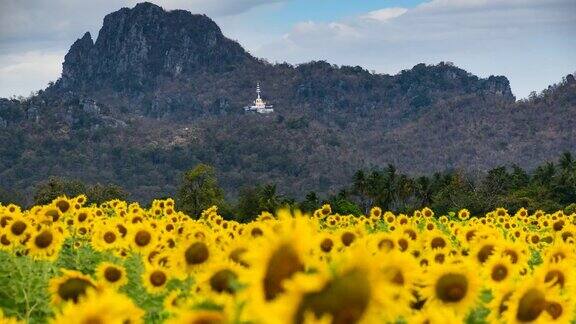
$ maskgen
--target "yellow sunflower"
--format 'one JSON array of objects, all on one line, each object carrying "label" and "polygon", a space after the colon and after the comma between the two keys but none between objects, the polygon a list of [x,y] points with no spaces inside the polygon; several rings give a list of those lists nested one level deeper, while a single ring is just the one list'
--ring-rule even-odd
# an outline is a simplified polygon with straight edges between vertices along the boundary
[{"label": "yellow sunflower", "polygon": [[116,289],[125,285],[128,281],[125,268],[123,266],[108,262],[102,262],[96,269],[96,275],[100,283],[106,286],[111,287]]},{"label": "yellow sunflower", "polygon": [[430,307],[436,308],[437,307],[441,308],[445,307],[453,310],[457,315],[464,316],[469,312],[476,303],[478,299],[480,290],[480,284],[474,267],[471,262],[464,260],[463,262],[445,263],[431,266],[427,272],[423,280],[425,286],[420,290],[423,297],[427,299],[426,304]]},{"label": "yellow sunflower", "polygon": [[77,303],[81,296],[85,295],[88,290],[97,288],[96,283],[88,276],[73,270],[61,269],[62,276],[51,279],[49,283],[49,288],[52,298],[52,303],[56,305],[61,303],[71,301],[69,302]]},{"label": "yellow sunflower", "polygon": [[111,289],[107,289],[102,291],[89,290],[85,296],[81,297],[77,303],[67,303],[56,315],[54,319],[50,321],[53,324],[75,324],[98,323],[124,324],[127,323],[136,324],[143,323],[144,312],[135,305],[130,298]]}]

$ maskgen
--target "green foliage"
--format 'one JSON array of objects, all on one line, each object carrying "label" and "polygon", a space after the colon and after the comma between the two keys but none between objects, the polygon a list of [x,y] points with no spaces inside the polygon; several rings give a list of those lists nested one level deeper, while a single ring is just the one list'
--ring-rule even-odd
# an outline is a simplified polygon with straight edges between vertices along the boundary
[{"label": "green foliage", "polygon": [[34,204],[38,205],[49,204],[55,199],[60,196],[65,195],[69,197],[74,197],[86,193],[86,185],[80,181],[76,180],[71,180],[55,177],[50,177],[46,182],[42,182],[37,185],[35,194],[34,195]]},{"label": "green foliage", "polygon": [[19,205],[23,205],[25,201],[25,199],[22,195],[17,192],[10,190],[5,189],[0,187],[0,204],[7,205],[13,203]]},{"label": "green foliage", "polygon": [[260,185],[250,187],[245,187],[240,191],[236,207],[237,215],[237,220],[246,222],[252,220],[262,212],[265,211],[272,213],[276,212],[276,210],[287,205],[290,205],[290,201],[281,196],[277,191],[276,185],[270,184]]},{"label": "green foliage", "polygon": [[60,196],[74,197],[83,194],[87,195],[88,203],[93,203],[97,204],[114,199],[120,199],[124,200],[128,198],[128,194],[125,190],[118,186],[113,184],[107,185],[96,184],[90,186],[78,180],[54,177],[50,177],[47,181],[37,184],[34,196],[34,204],[38,205],[43,204],[49,204],[55,199]]},{"label": "green foliage", "polygon": [[202,211],[214,205],[221,205],[224,200],[224,192],[218,185],[214,167],[204,164],[199,164],[184,174],[183,182],[177,194],[177,207],[192,217],[199,217]]},{"label": "green foliage", "polygon": [[557,164],[548,162],[538,167],[530,174],[515,164],[510,168],[502,166],[489,170],[485,175],[473,177],[457,170],[442,174],[436,173],[432,177],[424,176],[416,178],[397,173],[393,167],[389,166],[385,170],[359,171],[355,174],[350,190],[355,194],[355,202],[365,210],[373,204],[388,210],[408,212],[428,206],[432,207],[437,214],[445,214],[466,208],[474,215],[485,213],[500,207],[513,211],[525,208],[532,212],[539,209],[549,212],[562,209],[568,205],[565,211],[569,214],[576,210],[571,204],[576,204],[576,163],[570,153],[564,153]]},{"label": "green foliage", "polygon": [[46,322],[46,318],[52,315],[50,304],[50,296],[48,292],[48,279],[56,273],[57,269],[49,262],[36,262],[29,258],[20,257],[15,255],[0,251],[0,309],[3,309],[6,315],[10,317],[15,316],[20,316],[20,319],[32,324]]}]

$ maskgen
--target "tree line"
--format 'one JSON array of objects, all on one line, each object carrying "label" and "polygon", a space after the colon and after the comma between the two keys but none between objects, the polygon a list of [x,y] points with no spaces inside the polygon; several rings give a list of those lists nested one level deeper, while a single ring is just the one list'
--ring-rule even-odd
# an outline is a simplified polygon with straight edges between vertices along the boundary
[{"label": "tree line", "polygon": [[[224,217],[244,222],[252,220],[263,211],[273,212],[280,208],[288,208],[311,212],[327,203],[331,205],[333,211],[342,214],[366,215],[371,207],[378,206],[385,210],[406,213],[425,207],[431,207],[437,214],[444,214],[466,208],[474,215],[480,215],[499,207],[514,211],[524,207],[533,212],[538,209],[550,212],[562,209],[569,213],[576,212],[576,160],[571,153],[565,151],[556,162],[546,162],[530,172],[516,165],[496,167],[480,175],[473,175],[457,170],[442,172],[416,177],[401,173],[392,165],[366,170],[358,170],[348,184],[337,193],[322,195],[312,191],[301,200],[282,194],[275,184],[267,183],[241,188],[236,199],[227,199],[224,191],[219,185],[215,168],[205,164],[199,164],[184,173],[176,197],[177,208],[196,218],[206,208],[216,204]],[[33,204],[47,204],[60,195],[74,196],[85,193],[90,202],[98,204],[113,199],[128,199],[130,194],[118,185],[108,184],[89,185],[77,180],[52,177],[37,185],[33,197]],[[0,188],[0,203],[20,203],[25,200],[21,194]]]}]

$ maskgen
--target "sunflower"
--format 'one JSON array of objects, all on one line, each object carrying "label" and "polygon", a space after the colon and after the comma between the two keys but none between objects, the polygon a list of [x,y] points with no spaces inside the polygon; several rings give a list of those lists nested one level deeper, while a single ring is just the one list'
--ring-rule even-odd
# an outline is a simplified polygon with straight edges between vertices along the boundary
[{"label": "sunflower", "polygon": [[470,216],[470,211],[469,213],[468,209],[461,209],[458,213],[458,220],[459,218],[462,222],[463,221],[467,220]]},{"label": "sunflower", "polygon": [[508,283],[508,284],[492,289],[491,288],[491,292],[493,297],[487,306],[491,310],[487,320],[488,323],[499,323],[503,322],[503,317],[504,313],[508,310],[508,303],[513,294],[516,287],[515,287],[514,283]]},{"label": "sunflower", "polygon": [[75,212],[73,219],[73,224],[76,226],[91,223],[93,217],[92,210],[91,208],[81,208],[81,209]]},{"label": "sunflower", "polygon": [[285,284],[297,274],[305,271],[306,267],[311,261],[310,252],[314,249],[311,245],[314,232],[313,222],[310,218],[299,216],[294,217],[286,213],[279,213],[275,234],[267,236],[256,242],[246,254],[246,259],[250,265],[249,271],[243,279],[248,288],[241,293],[255,302],[248,304],[248,313],[258,313],[258,308],[267,307],[285,293]]},{"label": "sunflower", "polygon": [[529,252],[525,245],[520,242],[503,241],[498,245],[497,245],[495,249],[494,254],[496,256],[506,257],[510,259],[511,263],[515,265],[521,265],[525,264],[528,260],[529,256]]},{"label": "sunflower", "polygon": [[458,315],[454,313],[454,311],[448,308],[441,308],[425,307],[421,310],[413,313],[407,319],[408,323],[421,324],[459,324],[464,322],[464,317]]},{"label": "sunflower", "polygon": [[411,292],[415,287],[419,278],[418,275],[420,270],[416,259],[409,255],[398,251],[392,251],[387,253],[380,253],[376,257],[376,263],[375,267],[379,270],[379,275],[381,275],[381,280],[385,281],[389,286],[389,290],[387,293],[392,300],[400,305],[408,305],[412,298]]},{"label": "sunflower", "polygon": [[164,304],[164,309],[170,313],[175,313],[181,310],[186,304],[188,300],[186,295],[182,293],[182,291],[178,289],[171,291],[164,299],[163,306]]},{"label": "sunflower", "polygon": [[212,265],[201,274],[198,277],[198,284],[202,289],[204,291],[208,291],[212,294],[221,295],[221,294],[234,295],[239,287],[239,278],[243,268],[239,265],[233,262],[227,261],[221,261]]},{"label": "sunflower", "polygon": [[424,217],[429,218],[433,217],[434,216],[434,212],[430,209],[431,208],[425,207],[421,212]]},{"label": "sunflower", "polygon": [[503,315],[503,317],[507,323],[550,323],[556,318],[561,318],[564,310],[562,303],[558,303],[557,300],[562,300],[557,294],[547,290],[546,286],[536,280],[530,279],[521,284],[511,295],[508,302],[505,304],[507,308]]},{"label": "sunflower", "polygon": [[27,236],[31,231],[32,227],[28,219],[22,216],[16,216],[7,224],[5,232],[8,240],[15,241],[20,240]]},{"label": "sunflower", "polygon": [[13,247],[16,246],[17,243],[15,241],[11,240],[8,238],[8,234],[4,233],[6,232],[5,230],[0,228],[0,251],[12,251]]},{"label": "sunflower", "polygon": [[219,324],[225,324],[229,322],[225,314],[219,311],[203,310],[183,310],[183,311],[176,313],[174,317],[166,321],[166,324],[194,323]]},{"label": "sunflower", "polygon": [[85,295],[88,290],[97,288],[96,284],[90,277],[85,275],[80,272],[72,270],[62,269],[61,268],[62,276],[51,279],[49,283],[49,288],[52,298],[52,303],[56,305],[61,303],[70,301],[76,303],[79,301],[80,297]]},{"label": "sunflower", "polygon": [[566,290],[572,293],[575,293],[574,288],[576,286],[573,271],[574,263],[566,261],[562,262],[546,262],[538,267],[535,272],[535,276],[539,281],[539,282],[544,284],[551,289]]},{"label": "sunflower", "polygon": [[553,245],[549,246],[544,252],[544,257],[546,261],[551,262],[562,262],[567,261],[572,262],[576,261],[576,254],[574,250],[574,244],[565,243],[564,241],[556,241]]},{"label": "sunflower", "polygon": [[91,238],[91,246],[97,251],[103,251],[115,249],[124,245],[124,241],[122,238],[122,234],[119,230],[119,228],[125,228],[120,221],[113,221],[109,222],[105,222],[97,223],[94,229],[93,234]]},{"label": "sunflower", "polygon": [[489,258],[493,256],[498,248],[502,241],[498,239],[492,238],[487,238],[485,239],[481,239],[476,241],[471,251],[471,255],[478,265],[482,266]]},{"label": "sunflower", "polygon": [[318,217],[322,219],[332,214],[332,210],[330,204],[324,204],[318,211],[317,209],[317,213],[315,212],[318,216]]},{"label": "sunflower", "polygon": [[173,268],[180,277],[185,277],[191,274],[200,272],[214,260],[219,259],[216,255],[218,251],[215,248],[213,243],[207,240],[196,240],[187,240],[179,243],[177,247],[170,252],[170,259],[173,260],[174,266]]},{"label": "sunflower", "polygon": [[162,293],[168,282],[170,278],[169,271],[164,268],[156,266],[147,266],[147,268],[143,274],[142,273],[142,278],[143,284],[146,289],[149,293],[154,294]]},{"label": "sunflower", "polygon": [[223,252],[225,258],[237,264],[247,268],[251,266],[246,259],[246,254],[249,250],[249,245],[250,245],[249,241],[238,239],[239,240],[234,240],[232,244],[225,248]]},{"label": "sunflower", "polygon": [[337,253],[337,249],[338,239],[335,235],[328,231],[319,231],[313,235],[314,240],[313,243],[315,247],[312,253],[318,256],[318,260],[330,260],[331,256]]},{"label": "sunflower", "polygon": [[130,227],[127,241],[131,249],[137,252],[145,254],[149,250],[154,248],[158,240],[158,236],[148,222],[143,222],[134,224]]},{"label": "sunflower", "polygon": [[424,248],[428,250],[428,249],[432,250],[448,248],[450,246],[450,242],[449,237],[447,237],[444,233],[439,230],[436,230],[427,232],[424,238],[425,245]]},{"label": "sunflower", "polygon": [[473,266],[470,262],[465,261],[458,263],[447,263],[431,266],[423,279],[425,286],[420,290],[423,298],[427,300],[426,304],[431,307],[437,308],[441,308],[445,307],[453,310],[457,315],[464,316],[471,310],[471,307],[475,305],[480,291],[480,285]]},{"label": "sunflower", "polygon": [[120,324],[127,323],[136,324],[143,323],[144,311],[135,306],[131,299],[111,289],[107,289],[102,291],[90,290],[76,303],[67,303],[50,323],[55,324],[75,324],[98,323],[105,323]]},{"label": "sunflower", "polygon": [[108,262],[102,262],[96,269],[96,275],[99,281],[105,285],[110,287],[117,288],[124,286],[128,281],[125,268],[122,266]]},{"label": "sunflower", "polygon": [[56,207],[60,212],[62,214],[64,214],[68,212],[72,207],[74,203],[75,203],[73,199],[69,199],[65,196],[61,196],[57,198],[52,202],[52,206]]},{"label": "sunflower", "polygon": [[326,321],[334,323],[358,323],[362,322],[373,323],[394,321],[398,318],[407,315],[409,311],[408,303],[404,305],[394,292],[398,288],[397,283],[391,283],[395,276],[391,276],[393,268],[383,272],[366,251],[359,246],[355,246],[342,252],[329,268],[326,266],[313,273],[298,273],[285,284],[286,290],[285,294],[279,296],[277,302],[269,310],[274,314],[272,323],[284,323],[288,321],[294,323],[326,323]]},{"label": "sunflower", "polygon": [[519,266],[512,263],[511,259],[507,257],[492,257],[485,263],[482,269],[484,276],[486,279],[485,283],[489,286],[492,287],[504,284],[510,281],[514,276],[518,274],[518,270]]},{"label": "sunflower", "polygon": [[33,232],[26,244],[29,251],[29,256],[30,256],[36,259],[54,260],[57,258],[63,243],[65,235],[65,231],[61,227],[54,225],[50,226],[39,226],[38,230]]},{"label": "sunflower", "polygon": [[372,207],[370,211],[370,217],[374,219],[379,220],[382,216],[382,209],[379,207],[375,207],[377,206],[373,207]]}]

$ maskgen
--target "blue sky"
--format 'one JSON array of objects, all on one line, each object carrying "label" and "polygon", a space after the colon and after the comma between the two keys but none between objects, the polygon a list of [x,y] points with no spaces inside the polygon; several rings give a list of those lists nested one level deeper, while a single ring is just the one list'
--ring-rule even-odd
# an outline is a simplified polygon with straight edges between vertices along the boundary
[{"label": "blue sky", "polygon": [[[532,91],[540,91],[576,69],[576,0],[300,0],[158,0],[153,2],[167,9],[185,9],[195,13],[205,13],[217,22],[226,36],[236,40],[254,55],[276,63],[285,61],[295,64],[322,59],[335,64],[357,65],[381,73],[394,74],[420,63],[435,64],[441,61],[450,61],[478,76],[504,75],[509,78],[514,93],[520,98],[525,97]],[[138,1],[130,0],[0,0],[0,97],[27,95],[59,77],[63,59],[70,45],[86,31],[90,31],[95,39],[104,15],[123,7],[133,7]]]}]

